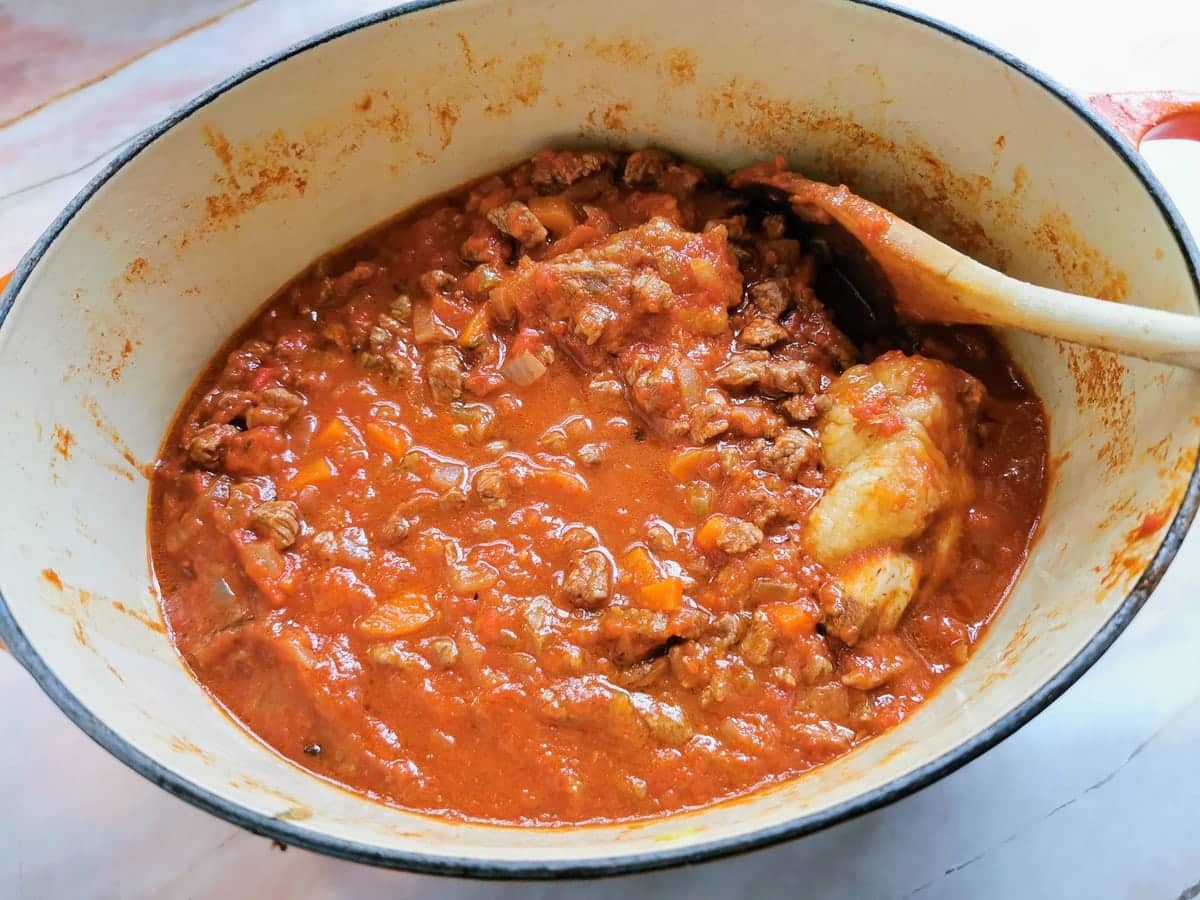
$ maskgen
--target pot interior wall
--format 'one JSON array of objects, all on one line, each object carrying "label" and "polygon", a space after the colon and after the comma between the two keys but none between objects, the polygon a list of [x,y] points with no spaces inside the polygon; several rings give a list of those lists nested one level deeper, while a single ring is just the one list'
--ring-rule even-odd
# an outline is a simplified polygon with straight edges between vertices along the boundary
[{"label": "pot interior wall", "polygon": [[1118,152],[1062,101],[1003,62],[944,33],[871,6],[819,0],[705,7],[703,16],[682,0],[581,5],[563,0],[511,5],[464,0],[385,20],[304,50],[199,107],[128,162],[76,212],[27,279],[0,335],[3,507],[0,516],[0,587],[18,625],[51,671],[92,714],[161,766],[227,800],[306,829],[398,851],[495,860],[587,859],[668,850],[743,835],[850,801],[940,757],[1012,711],[1063,667],[1113,615],[1164,535],[1196,459],[1200,377],[1015,334],[1009,344],[1048,406],[1052,428],[1053,484],[1040,541],[1012,597],[965,669],[904,726],[820,771],[737,802],[672,819],[580,831],[464,827],[369,803],[300,772],[231,724],[183,669],[160,624],[145,543],[146,470],[176,405],[210,355],[278,286],[316,257],[402,208],[552,144],[663,145],[709,165],[732,167],[779,152],[811,174],[845,181],[969,251],[1034,281],[1180,311],[1197,312],[1184,252],[1155,203]]}]

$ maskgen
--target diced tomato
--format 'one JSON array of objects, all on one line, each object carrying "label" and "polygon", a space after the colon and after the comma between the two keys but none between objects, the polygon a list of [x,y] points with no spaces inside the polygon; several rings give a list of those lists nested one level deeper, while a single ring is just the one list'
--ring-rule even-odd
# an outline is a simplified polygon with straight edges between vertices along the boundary
[{"label": "diced tomato", "polygon": [[464,388],[472,394],[478,397],[483,397],[491,395],[505,384],[506,380],[499,372],[492,368],[478,367],[469,374],[464,381]]}]

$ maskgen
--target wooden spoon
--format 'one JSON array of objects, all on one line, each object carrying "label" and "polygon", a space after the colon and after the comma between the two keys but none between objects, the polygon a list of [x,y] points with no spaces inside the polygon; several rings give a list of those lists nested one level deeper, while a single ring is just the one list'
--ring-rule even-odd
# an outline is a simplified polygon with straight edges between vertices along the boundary
[{"label": "wooden spoon", "polygon": [[1000,273],[959,252],[884,209],[840,187],[813,181],[785,169],[782,160],[749,167],[730,176],[733,188],[760,186],[786,194],[797,217],[817,226],[837,225],[858,243],[891,285],[899,318],[911,322],[984,325],[1010,327],[1162,363],[1200,370],[1200,317],[1106,301],[1028,283]]}]

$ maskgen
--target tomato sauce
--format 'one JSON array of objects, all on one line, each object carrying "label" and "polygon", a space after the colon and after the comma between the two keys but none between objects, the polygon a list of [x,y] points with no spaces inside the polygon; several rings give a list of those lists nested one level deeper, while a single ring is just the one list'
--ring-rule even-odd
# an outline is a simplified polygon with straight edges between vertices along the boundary
[{"label": "tomato sauce", "polygon": [[811,288],[822,262],[781,208],[729,189],[723,178],[648,149],[632,154],[554,151],[425,204],[317,262],[280,291],[211,364],[171,426],[153,478],[149,537],[166,619],[179,652],[205,688],[256,736],[305,769],[390,804],[451,817],[534,824],[616,821],[692,809],[801,773],[898,724],[965,660],[1014,581],[1032,542],[1047,485],[1044,411],[1002,349],[984,329],[925,328],[907,333],[919,354],[853,346]]}]

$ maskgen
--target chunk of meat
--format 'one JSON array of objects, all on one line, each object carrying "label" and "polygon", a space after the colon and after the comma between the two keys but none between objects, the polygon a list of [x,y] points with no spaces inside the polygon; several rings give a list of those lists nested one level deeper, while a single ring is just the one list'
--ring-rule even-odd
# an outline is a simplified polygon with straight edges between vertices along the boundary
[{"label": "chunk of meat", "polygon": [[703,443],[727,431],[730,426],[730,405],[718,391],[714,391],[702,402],[690,410],[690,434],[696,442]]},{"label": "chunk of meat", "polygon": [[724,552],[730,554],[739,554],[747,552],[762,543],[764,536],[762,529],[753,523],[738,518],[726,518],[725,526],[717,538],[716,544]]},{"label": "chunk of meat", "polygon": [[780,433],[774,440],[763,444],[758,455],[759,462],[762,467],[794,481],[801,472],[810,467],[818,460],[820,453],[820,445],[816,438],[808,432],[797,428],[789,428]]},{"label": "chunk of meat", "polygon": [[725,387],[743,389],[751,387],[759,382],[764,376],[769,355],[766,351],[753,350],[734,354],[716,371],[716,381]]},{"label": "chunk of meat", "polygon": [[815,395],[820,389],[820,371],[805,360],[773,358],[764,365],[760,385],[768,390],[788,394],[802,392]]},{"label": "chunk of meat", "polygon": [[611,644],[611,658],[620,665],[630,665],[650,657],[663,648],[671,640],[696,638],[701,634],[709,617],[704,612],[686,607],[671,613],[632,607],[610,606],[602,614],[600,632]]},{"label": "chunk of meat", "polygon": [[587,177],[614,167],[616,163],[616,155],[603,151],[556,151],[544,150],[535,155],[532,160],[531,182],[541,189],[555,190],[572,185]]},{"label": "chunk of meat", "polygon": [[585,609],[595,609],[605,604],[612,596],[612,573],[610,561],[600,550],[583,550],[576,554],[572,563],[564,575],[563,582],[563,591],[568,601],[574,606]]},{"label": "chunk of meat", "polygon": [[303,397],[281,387],[264,388],[258,395],[255,404],[244,413],[247,427],[252,428],[264,425],[281,425],[290,420],[305,402]]},{"label": "chunk of meat", "polygon": [[[826,622],[847,635],[892,630],[915,593],[923,575],[917,562],[902,552],[905,543],[923,534],[934,520],[951,521],[962,516],[974,490],[969,466],[975,420],[983,388],[970,376],[940,361],[890,352],[870,364],[849,368],[827,393],[829,407],[819,422],[823,464],[832,482],[806,522],[803,538],[810,555],[832,572],[846,609],[832,612]],[[958,533],[951,525],[947,534],[952,541]]]},{"label": "chunk of meat", "polygon": [[779,279],[770,279],[753,284],[749,289],[748,294],[751,302],[762,315],[777,319],[791,304],[791,297],[785,281]]},{"label": "chunk of meat", "polygon": [[694,731],[683,709],[679,706],[644,693],[632,693],[631,700],[652,739],[661,744],[669,746],[678,746],[687,742],[692,736]]},{"label": "chunk of meat", "polygon": [[626,161],[622,179],[626,185],[641,187],[651,187],[673,193],[680,193],[691,190],[703,179],[702,170],[688,164],[681,163],[670,154],[658,148],[648,148],[630,154]]},{"label": "chunk of meat", "polygon": [[474,489],[484,506],[493,509],[499,509],[506,505],[509,492],[508,481],[503,471],[497,467],[487,467],[478,472],[474,480]]},{"label": "chunk of meat", "polygon": [[190,439],[187,445],[188,455],[192,462],[205,468],[212,468],[219,464],[230,442],[236,439],[241,433],[237,427],[225,424],[211,424],[203,427]]},{"label": "chunk of meat", "polygon": [[597,368],[647,338],[647,316],[664,317],[652,336],[661,353],[687,335],[714,335],[728,332],[728,311],[741,300],[741,275],[723,232],[701,234],[685,231],[664,218],[654,218],[645,224],[616,233],[600,243],[535,262],[524,256],[515,270],[490,291],[490,303],[518,311],[526,327],[550,332],[571,355],[590,368]]},{"label": "chunk of meat", "polygon": [[757,316],[749,320],[739,333],[738,340],[745,345],[758,348],[768,348],[788,338],[788,331],[776,321],[765,316]]},{"label": "chunk of meat", "polygon": [[295,541],[300,531],[300,512],[296,503],[285,500],[275,500],[262,503],[252,511],[251,520],[257,532],[263,537],[269,540],[279,550],[288,549]]},{"label": "chunk of meat", "polygon": [[435,400],[446,403],[459,399],[462,395],[465,376],[463,361],[458,349],[448,346],[438,346],[430,352],[427,367],[427,373],[430,389]]},{"label": "chunk of meat", "polygon": [[889,547],[880,547],[860,554],[843,564],[828,589],[823,591],[823,620],[828,633],[850,645],[856,644],[859,639],[894,630],[915,594],[920,581],[916,561],[909,555]]},{"label": "chunk of meat", "polygon": [[843,662],[843,673],[840,681],[848,687],[863,691],[873,690],[886,684],[905,672],[913,663],[911,652],[898,636],[882,636],[862,643]]},{"label": "chunk of meat", "polygon": [[800,424],[811,421],[818,414],[819,406],[816,397],[806,394],[796,394],[781,401],[780,407],[789,420],[796,424]]},{"label": "chunk of meat", "polygon": [[748,629],[738,645],[738,649],[746,660],[755,665],[764,666],[769,663],[776,639],[776,630],[770,619],[764,611],[760,609],[754,612]]},{"label": "chunk of meat", "polygon": [[615,314],[608,309],[598,304],[585,304],[574,314],[574,333],[589,346],[595,345],[602,335],[607,324],[615,318]]},{"label": "chunk of meat", "polygon": [[548,236],[548,231],[541,221],[526,204],[519,201],[512,201],[489,210],[486,218],[503,233],[517,241],[522,247],[529,249],[545,243]]}]

